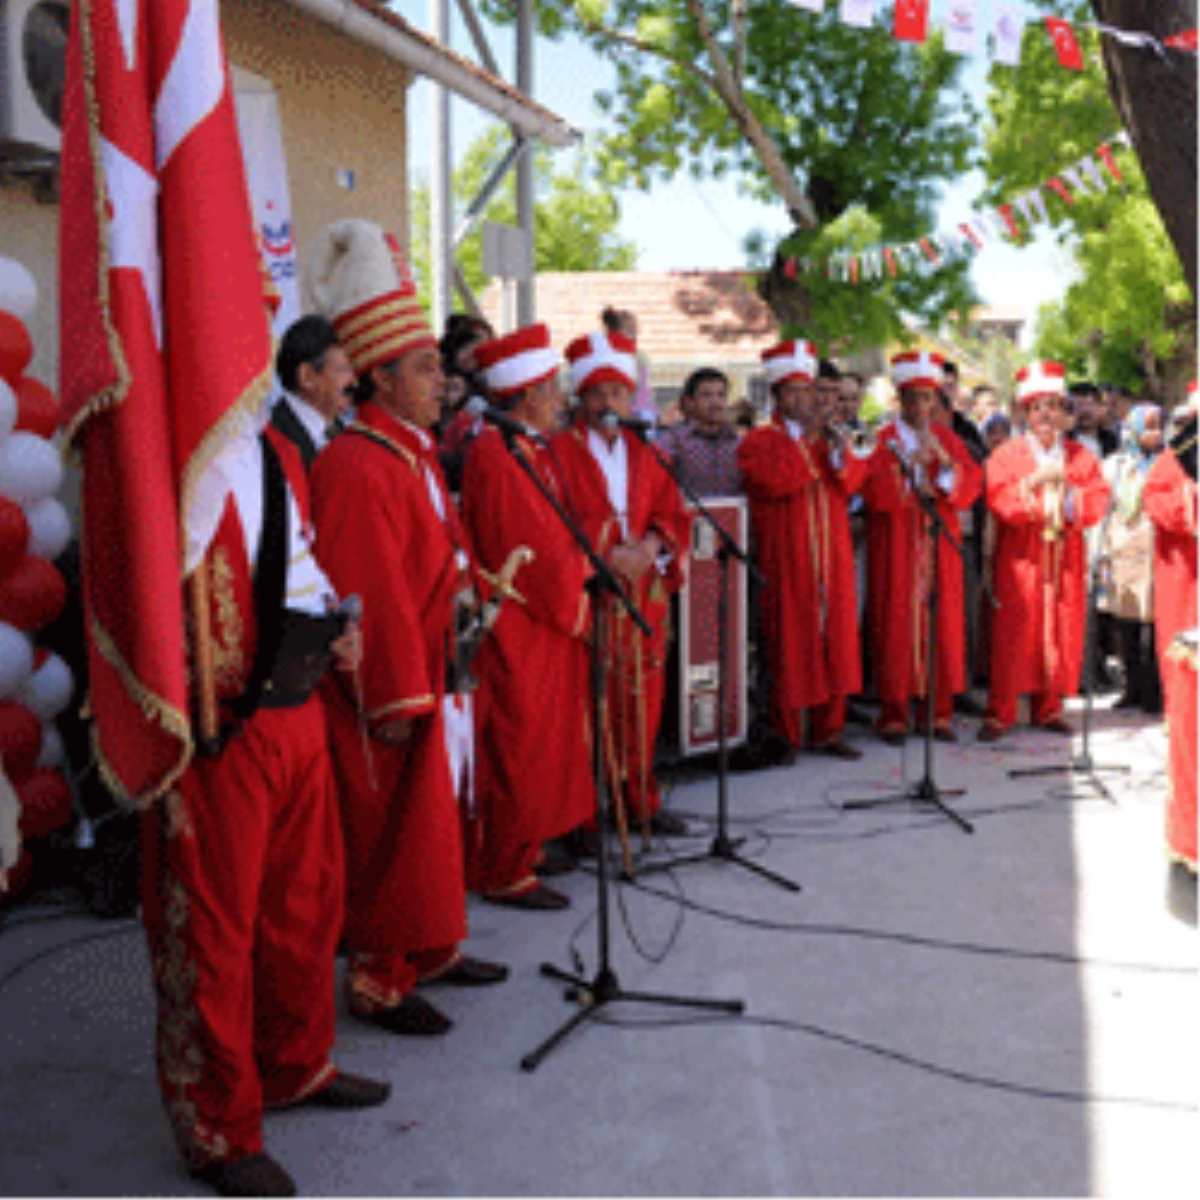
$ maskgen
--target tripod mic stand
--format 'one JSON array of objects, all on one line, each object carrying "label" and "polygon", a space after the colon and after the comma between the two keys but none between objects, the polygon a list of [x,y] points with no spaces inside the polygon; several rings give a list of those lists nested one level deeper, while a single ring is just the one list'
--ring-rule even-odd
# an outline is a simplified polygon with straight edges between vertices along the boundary
[{"label": "tripod mic stand", "polygon": [[943,537],[966,563],[963,548],[946,527],[933,496],[927,496],[918,487],[910,465],[897,448],[894,453],[927,519],[932,546],[931,584],[926,627],[928,648],[926,678],[926,706],[923,737],[924,771],[922,778],[903,792],[891,795],[853,800],[843,803],[842,808],[848,810],[867,809],[900,802],[931,805],[967,833],[973,833],[974,825],[944,803],[943,797],[965,794],[965,789],[939,789],[933,777],[933,733],[934,729],[937,655],[937,623],[940,599],[940,547]]},{"label": "tripod mic stand", "polygon": [[715,533],[719,543],[717,552],[720,580],[718,599],[718,766],[717,779],[718,787],[717,830],[706,852],[639,866],[639,873],[645,875],[686,865],[711,861],[734,863],[789,891],[800,892],[799,884],[739,854],[738,849],[746,839],[729,837],[728,826],[728,736],[726,716],[728,685],[729,599],[731,560],[737,558],[760,584],[766,585],[760,572],[744,550],[695,491],[680,475],[672,462],[647,439],[645,430],[638,427],[635,431],[694,507]]},{"label": "tripod mic stand", "polygon": [[603,741],[604,698],[606,685],[604,600],[609,597],[624,608],[645,636],[651,632],[648,623],[632,602],[612,568],[600,556],[525,453],[514,432],[506,434],[506,442],[513,457],[557,515],[594,570],[586,585],[591,602],[591,711],[593,738],[591,763],[595,793],[595,815],[599,832],[597,852],[597,908],[598,958],[596,974],[590,979],[564,971],[552,963],[542,963],[541,975],[569,984],[572,994],[582,1002],[582,1007],[545,1041],[520,1060],[521,1069],[531,1073],[576,1028],[595,1017],[608,1005],[624,1001],[661,1004],[669,1006],[737,1014],[744,1012],[743,1000],[713,1000],[623,990],[612,967],[610,954],[608,845],[603,833],[607,794],[604,766]]},{"label": "tripod mic stand", "polygon": [[1080,753],[1067,762],[1037,767],[1009,769],[1008,774],[1010,778],[1043,776],[1062,773],[1084,776],[1082,782],[1089,784],[1105,799],[1115,804],[1117,799],[1099,777],[1100,773],[1129,774],[1131,768],[1125,764],[1098,765],[1092,758],[1090,744],[1094,699],[1096,637],[1097,633],[1097,609],[1101,588],[1101,575],[1109,560],[1104,548],[1115,505],[1116,496],[1124,474],[1125,462],[1121,459],[1098,536],[1098,547],[1089,572],[1085,626],[1083,679],[1084,683],[1084,703],[1082,723],[1082,741]]}]

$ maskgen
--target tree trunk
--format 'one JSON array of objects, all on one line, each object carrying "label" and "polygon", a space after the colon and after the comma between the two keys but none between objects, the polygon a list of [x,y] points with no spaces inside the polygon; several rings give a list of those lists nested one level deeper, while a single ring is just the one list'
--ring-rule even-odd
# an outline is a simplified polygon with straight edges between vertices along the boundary
[{"label": "tree trunk", "polygon": [[[1194,298],[1197,292],[1197,56],[1166,49],[1166,61],[1151,50],[1125,45],[1112,36],[1101,35],[1110,94],[1129,134],[1147,180],[1149,190],[1175,248]],[[1090,0],[1099,21],[1120,29],[1149,33],[1159,40],[1197,28],[1196,0],[1161,0],[1153,4],[1138,0]]]}]

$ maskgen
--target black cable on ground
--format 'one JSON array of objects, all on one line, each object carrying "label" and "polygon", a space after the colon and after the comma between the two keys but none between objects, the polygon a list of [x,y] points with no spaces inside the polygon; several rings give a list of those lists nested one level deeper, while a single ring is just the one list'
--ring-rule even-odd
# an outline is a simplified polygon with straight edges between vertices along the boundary
[{"label": "black cable on ground", "polygon": [[45,948],[24,958],[0,976],[0,993],[22,974],[36,964],[69,949],[90,943],[126,935],[141,929],[140,921],[133,919],[119,922],[119,927],[108,928],[104,930],[78,936]]}]

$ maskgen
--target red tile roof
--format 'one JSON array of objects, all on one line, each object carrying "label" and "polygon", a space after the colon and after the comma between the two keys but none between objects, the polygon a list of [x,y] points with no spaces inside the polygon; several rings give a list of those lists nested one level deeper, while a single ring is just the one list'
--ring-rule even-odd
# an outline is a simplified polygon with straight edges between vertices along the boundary
[{"label": "red tile roof", "polygon": [[[535,311],[538,319],[549,326],[554,346],[561,350],[572,338],[601,329],[600,311],[609,306],[633,311],[638,320],[638,348],[653,362],[716,363],[758,363],[760,351],[778,341],[778,324],[766,303],[754,291],[754,274],[739,270],[683,270],[654,272],[618,272],[542,273],[535,279]],[[498,328],[501,314],[501,287],[494,281],[480,298],[484,315]]]}]

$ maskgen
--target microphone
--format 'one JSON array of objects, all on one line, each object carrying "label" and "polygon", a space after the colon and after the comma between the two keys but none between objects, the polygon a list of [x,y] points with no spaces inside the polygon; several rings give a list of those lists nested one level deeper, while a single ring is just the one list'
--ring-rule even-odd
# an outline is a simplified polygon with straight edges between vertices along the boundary
[{"label": "microphone", "polygon": [[360,622],[363,614],[363,605],[361,597],[357,594],[351,594],[343,599],[337,607],[335,611],[345,617],[348,623]]},{"label": "microphone", "polygon": [[507,437],[520,436],[529,438],[540,443],[545,441],[536,431],[510,415],[490,405],[479,396],[473,396],[466,402],[465,409],[472,417],[481,418],[493,425]]},{"label": "microphone", "polygon": [[621,417],[617,413],[610,411],[604,414],[600,421],[609,429],[614,430],[619,428],[628,430],[640,436],[646,435],[658,428],[657,422],[637,417]]}]

